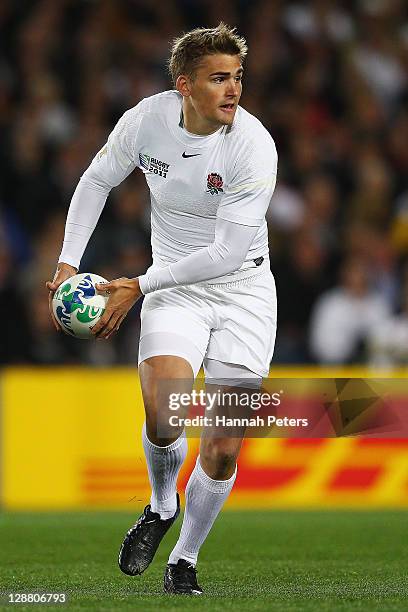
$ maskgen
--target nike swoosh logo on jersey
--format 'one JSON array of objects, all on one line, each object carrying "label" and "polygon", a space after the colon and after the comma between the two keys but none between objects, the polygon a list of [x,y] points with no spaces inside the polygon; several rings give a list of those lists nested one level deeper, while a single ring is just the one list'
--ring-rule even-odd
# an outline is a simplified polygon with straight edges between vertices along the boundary
[{"label": "nike swoosh logo on jersey", "polygon": [[184,158],[188,158],[201,155],[202,154],[193,154],[189,155],[184,152],[182,154],[183,159]]}]

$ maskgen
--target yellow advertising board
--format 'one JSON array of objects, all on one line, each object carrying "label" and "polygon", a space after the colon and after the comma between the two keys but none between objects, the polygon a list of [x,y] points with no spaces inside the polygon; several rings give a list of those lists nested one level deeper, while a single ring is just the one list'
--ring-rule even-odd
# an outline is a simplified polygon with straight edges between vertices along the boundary
[{"label": "yellow advertising board", "polygon": [[[97,508],[137,509],[148,502],[150,495],[141,438],[144,413],[137,371],[129,368],[101,369],[18,368],[4,370],[1,375],[1,505],[7,509],[41,510]],[[408,439],[344,438],[309,439],[257,438],[245,440],[238,465],[238,479],[228,502],[228,507],[259,508],[333,508],[408,507]],[[198,439],[189,439],[189,453],[180,475],[180,490],[184,488],[198,452]]]}]

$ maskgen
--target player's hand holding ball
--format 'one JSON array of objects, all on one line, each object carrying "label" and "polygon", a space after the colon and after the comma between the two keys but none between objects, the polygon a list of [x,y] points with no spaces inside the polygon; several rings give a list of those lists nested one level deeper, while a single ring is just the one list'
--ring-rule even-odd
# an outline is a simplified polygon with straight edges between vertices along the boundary
[{"label": "player's hand holding ball", "polygon": [[130,309],[142,295],[137,278],[128,279],[123,277],[107,283],[97,283],[95,288],[99,291],[108,292],[109,298],[103,315],[92,329],[92,333],[95,337],[109,339],[119,328],[123,320]]},{"label": "player's hand holding ball", "polygon": [[77,274],[77,269],[62,262],[58,267],[52,282],[47,281],[46,285],[49,290],[49,303],[51,316],[55,327],[58,331],[62,330],[69,335],[82,339],[87,339],[95,337],[108,339],[112,334],[118,330],[127,313],[141,295],[138,279],[132,279],[122,278],[109,282],[101,276],[91,273]]},{"label": "player's hand holding ball", "polygon": [[54,317],[64,332],[77,338],[84,339],[88,339],[93,337],[92,328],[104,314],[108,298],[108,292],[105,290],[98,292],[95,285],[99,283],[103,286],[109,282],[102,277],[92,273],[81,273],[70,277],[60,284],[52,298],[52,311]]}]

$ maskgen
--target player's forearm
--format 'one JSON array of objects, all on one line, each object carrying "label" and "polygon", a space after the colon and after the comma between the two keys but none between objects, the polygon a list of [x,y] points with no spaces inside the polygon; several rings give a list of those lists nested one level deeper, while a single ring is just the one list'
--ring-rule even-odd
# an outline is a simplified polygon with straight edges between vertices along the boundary
[{"label": "player's forearm", "polygon": [[140,289],[144,294],[161,289],[169,288],[179,285],[188,285],[220,277],[238,270],[242,265],[259,228],[241,225],[218,219],[216,229],[214,243],[192,254],[165,268],[159,269],[139,277]]},{"label": "player's forearm", "polygon": [[110,190],[110,186],[98,184],[85,175],[81,179],[73,195],[67,217],[63,245],[61,253],[58,261],[68,263],[78,269],[83,254],[97,223],[104,206]]},{"label": "player's forearm", "polygon": [[222,276],[235,271],[240,268],[246,256],[237,258],[233,256],[217,262],[211,259],[207,249],[201,249],[201,250],[171,265],[144,275],[139,278],[139,282],[142,293],[145,294],[161,289],[170,288],[179,285],[187,285],[208,280]]}]

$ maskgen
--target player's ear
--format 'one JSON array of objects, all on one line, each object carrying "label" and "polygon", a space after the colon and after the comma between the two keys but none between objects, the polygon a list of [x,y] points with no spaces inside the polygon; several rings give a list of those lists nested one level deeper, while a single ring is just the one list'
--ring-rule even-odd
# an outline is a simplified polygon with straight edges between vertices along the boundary
[{"label": "player's ear", "polygon": [[179,75],[176,81],[176,88],[183,97],[187,97],[191,95],[191,82],[188,76],[186,75]]}]

